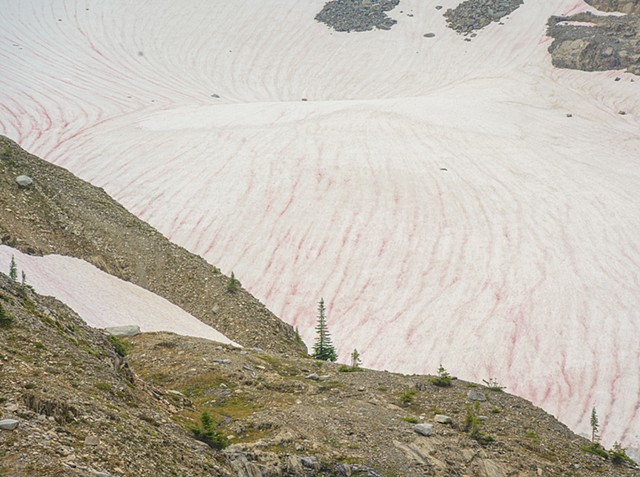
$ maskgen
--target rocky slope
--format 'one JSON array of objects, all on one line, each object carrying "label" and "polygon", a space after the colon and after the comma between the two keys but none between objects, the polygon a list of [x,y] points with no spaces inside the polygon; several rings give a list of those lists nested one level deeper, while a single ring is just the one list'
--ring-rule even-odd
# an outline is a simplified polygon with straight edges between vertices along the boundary
[{"label": "rocky slope", "polygon": [[[580,448],[589,442],[571,433],[564,425],[526,401],[503,392],[456,380],[448,387],[437,387],[424,376],[410,376],[367,370],[356,371],[340,365],[217,344],[210,341],[167,334],[144,334],[114,347],[102,333],[86,326],[73,311],[55,300],[41,296],[0,274],[0,302],[3,318],[0,322],[0,371],[3,385],[0,391],[0,423],[17,422],[17,429],[0,431],[0,475],[7,477],[29,475],[48,476],[236,476],[251,477],[284,476],[464,476],[490,477],[523,476],[638,476],[640,472],[626,464],[615,465]],[[201,412],[207,411],[217,424],[216,433],[231,442],[224,450],[215,450],[193,438],[189,427],[200,425]],[[476,434],[466,426],[471,416]]]},{"label": "rocky slope", "polygon": [[[170,242],[156,230],[134,216],[108,196],[104,191],[81,180],[65,170],[27,153],[12,141],[0,136],[0,242],[29,253],[38,255],[54,253],[81,258],[118,277],[132,282],[165,298],[204,322],[211,325],[239,344],[283,352],[306,353],[304,345],[295,339],[292,328],[278,319],[257,300],[243,290],[233,293],[227,293],[228,277],[199,257]],[[20,174],[33,178],[33,183],[27,187],[20,187],[15,180]]]},{"label": "rocky slope", "polygon": [[548,24],[548,35],[554,39],[549,49],[554,66],[587,71],[623,70],[640,76],[640,3],[634,0],[591,0],[587,3],[604,12],[624,13],[626,15],[595,15],[588,11],[569,16],[555,16],[550,18]]},{"label": "rocky slope", "polygon": [[201,443],[190,438],[184,428],[172,421],[170,402],[134,376],[127,364],[101,332],[90,328],[70,309],[55,299],[42,297],[0,274],[0,303],[5,319],[0,321],[0,422],[17,421],[18,427],[13,430],[0,430],[0,473],[3,477],[26,476],[141,476],[178,475],[182,476],[225,475],[225,465],[220,456],[206,451]]}]

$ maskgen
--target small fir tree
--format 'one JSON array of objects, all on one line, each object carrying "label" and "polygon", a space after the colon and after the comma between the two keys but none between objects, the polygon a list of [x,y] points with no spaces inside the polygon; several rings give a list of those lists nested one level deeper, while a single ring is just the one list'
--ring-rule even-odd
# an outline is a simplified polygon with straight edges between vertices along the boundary
[{"label": "small fir tree", "polygon": [[360,357],[360,353],[355,348],[351,354],[351,367],[355,369],[359,368],[361,366],[362,362]]},{"label": "small fir tree", "polygon": [[17,281],[17,268],[14,256],[12,254],[10,265],[9,276],[13,281]]},{"label": "small fir tree", "polygon": [[590,422],[592,430],[592,432],[591,441],[594,443],[598,441],[599,436],[598,436],[599,424],[598,418],[595,407],[593,407],[592,410]]},{"label": "small fir tree", "polygon": [[232,272],[230,277],[227,283],[227,291],[233,293],[237,292],[240,288],[241,287],[241,283],[235,276],[233,272]]},{"label": "small fir tree", "polygon": [[228,438],[216,429],[216,424],[210,415],[205,410],[201,415],[200,419],[203,427],[197,426],[193,426],[191,429],[195,438],[207,444],[211,448],[220,450],[223,449],[229,445]]},{"label": "small fir tree", "polygon": [[316,327],[317,337],[313,349],[312,357],[321,360],[335,362],[337,358],[335,347],[333,346],[326,321],[326,311],[323,299],[321,297],[318,307],[318,319]]},{"label": "small fir tree", "polygon": [[26,274],[23,270],[21,273],[21,284],[23,287],[26,286],[26,282],[27,282],[26,278]]}]

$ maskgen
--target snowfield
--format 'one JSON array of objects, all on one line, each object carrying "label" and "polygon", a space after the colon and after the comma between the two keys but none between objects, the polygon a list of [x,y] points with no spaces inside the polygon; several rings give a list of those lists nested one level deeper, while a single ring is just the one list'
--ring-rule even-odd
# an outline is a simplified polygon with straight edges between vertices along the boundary
[{"label": "snowfield", "polygon": [[34,290],[42,295],[56,297],[74,310],[88,325],[98,328],[131,325],[138,325],[143,332],[166,331],[182,335],[204,338],[227,344],[238,345],[216,330],[200,321],[177,306],[147,290],[103,272],[85,261],[75,258],[57,255],[50,255],[43,257],[32,257],[8,246],[0,245],[0,263],[3,273],[9,271],[12,255],[15,259],[19,282],[23,271],[26,275],[26,284],[33,286]]},{"label": "snowfield", "polygon": [[313,20],[324,0],[188,0],[182,1],[0,0],[0,130],[30,151],[96,184],[172,240],[231,273],[281,318],[298,327],[308,344],[313,343],[317,301],[324,296],[330,329],[343,361],[357,347],[366,366],[405,372],[435,372],[440,362],[451,373],[468,380],[497,379],[508,391],[532,400],[578,432],[588,433],[591,408],[597,408],[604,443],[640,447],[640,80],[623,72],[591,73],[553,69],[545,33],[547,17],[590,9],[582,0],[527,1],[501,25],[491,24],[469,42],[446,27],[442,13],[459,2],[452,0],[403,0],[389,15],[399,21],[391,30],[340,34]]}]

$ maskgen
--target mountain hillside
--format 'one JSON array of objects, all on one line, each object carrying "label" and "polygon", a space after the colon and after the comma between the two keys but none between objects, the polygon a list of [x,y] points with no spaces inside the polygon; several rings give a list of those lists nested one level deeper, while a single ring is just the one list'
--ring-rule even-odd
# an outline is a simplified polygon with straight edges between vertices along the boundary
[{"label": "mountain hillside", "polygon": [[[479,382],[493,377],[580,433],[588,433],[592,407],[602,416],[602,441],[640,449],[640,179],[640,96],[637,0],[334,0],[183,0],[19,0],[2,2],[0,30],[0,132],[29,151],[95,185],[171,241],[240,279],[244,288],[309,342],[313,342],[317,300],[325,298],[329,326],[342,361],[357,347],[368,367],[408,373],[431,373],[441,363],[462,379]],[[65,231],[66,215],[30,221],[28,205],[12,228],[34,236],[23,245],[46,252],[49,240],[63,253],[82,256],[169,299],[240,344],[297,352],[292,330],[247,295],[226,296],[225,279],[195,256],[173,259],[177,249],[131,217],[101,222],[107,199],[94,200],[98,212],[84,213],[85,202],[70,196],[78,204]],[[66,179],[33,176],[54,203],[65,199]],[[106,239],[82,239],[81,227]]]},{"label": "mountain hillside", "polygon": [[[167,334],[141,335],[126,342],[119,340],[112,343],[102,332],[88,327],[73,311],[56,300],[37,294],[0,273],[0,371],[3,383],[0,392],[0,471],[2,477],[117,476],[208,476],[271,477],[354,476],[366,477],[453,476],[496,477],[585,476],[623,477],[640,475],[629,462],[616,464],[581,449],[589,444],[543,411],[521,398],[455,379],[450,387],[437,387],[424,376],[409,376],[363,369],[356,371],[340,365],[227,346],[200,339]],[[200,416],[206,410],[216,423],[215,432],[231,444],[218,451],[195,439],[190,427],[201,426]],[[474,424],[469,430],[465,424],[470,411]],[[452,422],[439,423],[446,415]]]},{"label": "mountain hillside", "polygon": [[[305,353],[304,345],[295,340],[292,328],[279,320],[258,301],[242,289],[235,293],[227,292],[228,277],[202,259],[171,243],[154,229],[128,212],[103,191],[77,178],[68,172],[27,153],[7,138],[0,137],[0,242],[31,254],[58,254],[81,258],[107,272],[145,288],[179,306],[200,320],[211,325],[239,344],[284,352]],[[27,175],[35,181],[28,187],[20,187],[15,180],[19,175]]]}]

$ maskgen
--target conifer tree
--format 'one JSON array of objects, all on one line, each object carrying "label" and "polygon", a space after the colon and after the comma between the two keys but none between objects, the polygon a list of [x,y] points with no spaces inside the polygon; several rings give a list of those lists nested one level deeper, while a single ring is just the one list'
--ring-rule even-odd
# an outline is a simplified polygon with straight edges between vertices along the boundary
[{"label": "conifer tree", "polygon": [[336,350],[332,343],[326,320],[326,311],[323,298],[322,297],[318,305],[318,318],[316,327],[317,337],[313,349],[312,357],[316,359],[335,362],[337,358]]},{"label": "conifer tree", "polygon": [[591,418],[590,422],[592,430],[592,435],[591,440],[594,444],[597,441],[598,437],[599,423],[595,407],[592,408]]},{"label": "conifer tree", "polygon": [[9,276],[13,281],[17,281],[17,268],[14,256],[12,254],[10,265]]},{"label": "conifer tree", "polygon": [[241,282],[236,278],[233,272],[232,271],[231,275],[228,280],[227,285],[227,291],[231,293],[235,293],[239,290],[241,286]]},{"label": "conifer tree", "polygon": [[351,367],[355,369],[360,367],[362,363],[360,356],[360,353],[356,350],[358,349],[354,349],[351,355]]}]

